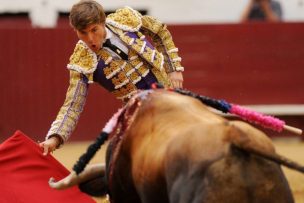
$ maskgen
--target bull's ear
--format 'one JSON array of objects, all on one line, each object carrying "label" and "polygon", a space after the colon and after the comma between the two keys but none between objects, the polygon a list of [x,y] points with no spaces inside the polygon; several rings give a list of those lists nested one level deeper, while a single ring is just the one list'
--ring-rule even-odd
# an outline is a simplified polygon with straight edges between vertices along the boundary
[{"label": "bull's ear", "polygon": [[78,186],[80,190],[84,193],[88,194],[88,195],[96,197],[101,197],[106,195],[108,190],[107,189],[107,184],[105,176],[99,176],[95,178],[82,183]]}]

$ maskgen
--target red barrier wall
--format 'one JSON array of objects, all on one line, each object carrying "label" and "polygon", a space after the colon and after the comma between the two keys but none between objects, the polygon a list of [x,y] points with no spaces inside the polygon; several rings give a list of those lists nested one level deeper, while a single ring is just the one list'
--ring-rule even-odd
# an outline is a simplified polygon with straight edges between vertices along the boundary
[{"label": "red barrier wall", "polygon": [[[244,104],[304,104],[304,96],[302,89],[304,85],[303,75],[304,71],[304,24],[290,23],[268,24],[261,23],[259,24],[205,25],[171,25],[169,28],[180,51],[186,71],[184,75],[186,88],[210,97],[221,98],[233,103]],[[46,133],[64,100],[66,89],[68,85],[68,72],[65,68],[77,40],[72,30],[66,26],[56,29],[36,29],[16,27],[4,28],[0,23],[0,72],[0,85],[1,89],[0,110],[0,141],[12,134],[18,128],[35,139],[43,140]],[[107,120],[116,110],[121,105],[111,95],[97,85],[91,85],[87,104],[71,140],[78,140],[93,139],[99,132]]]},{"label": "red barrier wall", "polygon": [[304,68],[304,24],[263,24],[208,25],[200,26],[176,26],[172,27],[172,31],[177,40],[177,44],[181,47],[181,53],[186,70],[186,87],[190,87],[193,90],[213,97],[224,98],[233,102],[243,104],[273,104],[300,103],[304,103],[304,96],[302,93]]}]

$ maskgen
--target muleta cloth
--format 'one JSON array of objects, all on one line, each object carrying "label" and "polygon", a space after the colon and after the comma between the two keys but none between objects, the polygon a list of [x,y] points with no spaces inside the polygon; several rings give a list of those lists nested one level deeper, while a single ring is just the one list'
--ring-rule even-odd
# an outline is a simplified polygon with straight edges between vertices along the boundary
[{"label": "muleta cloth", "polygon": [[1,178],[0,185],[0,203],[58,203],[66,202],[81,203],[94,203],[95,201],[90,197],[79,190],[78,187],[74,187],[61,191],[53,189],[49,187],[48,181],[51,176],[59,180],[71,173],[51,155],[43,156],[42,153],[42,149],[28,137],[20,131],[16,131],[12,136],[2,143],[0,145],[0,174]]}]

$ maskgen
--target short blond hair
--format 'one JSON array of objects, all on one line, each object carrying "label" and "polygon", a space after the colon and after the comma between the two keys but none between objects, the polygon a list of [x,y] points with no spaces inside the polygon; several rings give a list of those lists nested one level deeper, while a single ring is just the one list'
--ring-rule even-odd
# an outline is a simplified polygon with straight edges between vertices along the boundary
[{"label": "short blond hair", "polygon": [[71,9],[69,17],[70,23],[72,27],[78,30],[82,30],[89,26],[87,25],[104,23],[105,21],[106,16],[103,8],[100,4],[93,0],[81,0],[81,1],[73,5]]}]

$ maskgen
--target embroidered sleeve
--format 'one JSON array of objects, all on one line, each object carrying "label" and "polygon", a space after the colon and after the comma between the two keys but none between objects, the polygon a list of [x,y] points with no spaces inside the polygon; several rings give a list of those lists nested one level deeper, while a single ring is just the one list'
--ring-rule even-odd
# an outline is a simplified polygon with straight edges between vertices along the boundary
[{"label": "embroidered sleeve", "polygon": [[82,111],[86,100],[88,89],[88,85],[86,81],[87,80],[84,75],[79,73],[75,71],[70,71],[70,83],[63,106],[61,108],[55,120],[52,124],[50,129],[46,137],[46,139],[55,134],[57,134],[61,137],[64,142],[69,138],[77,123],[80,115]]},{"label": "embroidered sleeve", "polygon": [[179,57],[178,53],[178,49],[175,45],[172,39],[172,37],[166,25],[162,23],[156,19],[150,16],[142,16],[142,30],[144,34],[146,34],[151,37],[151,38],[156,46],[157,50],[164,54],[165,60],[165,62],[164,67],[167,73],[175,71],[184,71],[184,69],[181,64],[181,57]]}]

